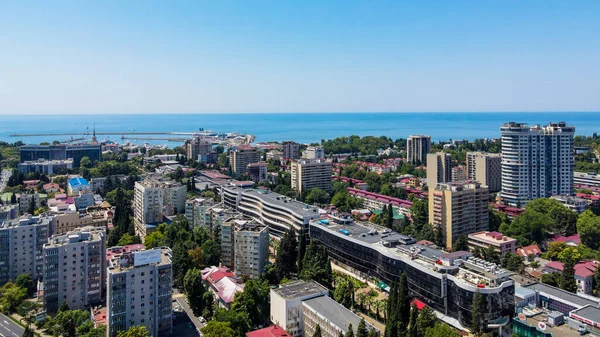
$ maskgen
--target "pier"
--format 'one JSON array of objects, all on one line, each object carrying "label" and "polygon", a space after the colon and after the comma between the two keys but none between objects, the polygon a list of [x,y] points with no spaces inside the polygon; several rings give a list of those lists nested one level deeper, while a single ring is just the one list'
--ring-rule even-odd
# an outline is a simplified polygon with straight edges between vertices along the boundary
[{"label": "pier", "polygon": [[[129,135],[176,135],[187,136],[202,135],[202,132],[145,132],[129,131],[124,132],[96,132],[96,135],[104,135],[108,136],[113,135],[122,135],[120,136]],[[89,136],[93,133],[89,131],[85,131],[83,132],[52,133],[28,134],[11,134],[10,137],[34,137],[57,136],[76,136],[85,135]]]}]

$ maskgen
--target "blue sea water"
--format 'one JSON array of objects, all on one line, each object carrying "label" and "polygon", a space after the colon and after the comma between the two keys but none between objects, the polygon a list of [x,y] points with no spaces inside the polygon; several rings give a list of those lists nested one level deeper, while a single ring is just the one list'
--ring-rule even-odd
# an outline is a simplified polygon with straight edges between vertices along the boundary
[{"label": "blue sea water", "polygon": [[[76,115],[0,115],[0,141],[13,142],[19,140],[31,144],[56,140],[63,141],[70,137],[28,137],[18,138],[9,136],[16,133],[41,133],[84,132],[88,127],[90,131],[95,126],[97,131],[116,132],[128,131],[183,132],[197,131],[200,127],[218,132],[236,132],[254,134],[257,141],[274,141],[293,140],[303,143],[318,142],[322,139],[331,139],[339,136],[360,135],[387,136],[393,138],[405,138],[412,134],[424,134],[432,136],[433,140],[489,138],[497,138],[500,134],[499,128],[502,123],[512,121],[534,124],[563,121],[575,126],[577,135],[589,135],[600,130],[600,112],[566,112],[562,113],[530,112],[528,113],[293,113],[199,114],[160,114],[142,115],[138,114]],[[155,144],[166,144],[171,147],[181,144],[162,140],[147,142]],[[112,136],[108,138],[121,143],[120,137]],[[106,136],[100,136],[98,140],[103,140]]]}]

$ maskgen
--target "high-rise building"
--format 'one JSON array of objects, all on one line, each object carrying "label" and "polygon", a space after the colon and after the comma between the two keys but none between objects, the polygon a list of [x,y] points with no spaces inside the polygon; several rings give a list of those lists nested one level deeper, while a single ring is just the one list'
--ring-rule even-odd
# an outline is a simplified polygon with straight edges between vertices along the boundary
[{"label": "high-rise building", "polygon": [[106,278],[106,259],[105,255],[106,245],[106,239],[105,228],[85,227],[67,233],[51,237],[43,247],[44,265],[44,277],[43,281],[44,297],[44,306],[47,312],[55,314],[64,302],[72,309],[84,309],[103,300],[103,290]]},{"label": "high-rise building", "polygon": [[308,146],[304,152],[302,154],[302,158],[311,160],[316,159],[324,159],[325,155],[324,150],[322,146]]},{"label": "high-rise building", "polygon": [[260,162],[260,153],[255,148],[248,146],[240,146],[230,152],[230,164],[233,173],[237,175],[241,175],[246,174],[248,164]]},{"label": "high-rise building", "polygon": [[49,229],[51,223],[54,218],[46,216],[29,216],[3,222],[0,226],[0,284],[4,284],[9,281],[15,281],[18,276],[22,274],[30,274],[34,280],[42,277],[43,267],[43,245],[47,242]]},{"label": "high-rise building", "polygon": [[291,163],[291,186],[297,193],[301,194],[309,191],[314,188],[318,188],[330,193],[332,189],[332,164],[324,159],[316,160],[308,160],[302,159]]},{"label": "high-rise building", "polygon": [[467,176],[467,180],[474,180],[479,182],[483,185],[487,186],[490,192],[496,192],[500,191],[501,187],[502,167],[501,163],[502,159],[500,154],[487,153],[483,152],[467,152],[466,158]]},{"label": "high-rise building", "polygon": [[200,137],[192,137],[194,138],[188,139],[184,142],[184,146],[188,159],[191,159],[199,161],[199,156],[205,156],[212,152],[212,142],[207,141]]},{"label": "high-rise building", "polygon": [[503,124],[501,128],[502,144],[502,189],[500,196],[503,201],[511,205],[521,205],[536,198],[547,198],[553,195],[572,195],[574,190],[573,182],[574,166],[574,147],[573,140],[575,127],[569,126],[564,122],[550,123],[544,126],[537,125],[531,126],[521,123],[510,122]]},{"label": "high-rise building", "polygon": [[257,183],[263,182],[266,181],[267,177],[267,173],[268,165],[266,162],[261,162],[257,163],[254,163],[248,164],[247,171],[248,175],[249,175],[251,180]]},{"label": "high-rise building", "polygon": [[185,215],[187,220],[189,224],[193,227],[206,226],[210,231],[211,227],[211,215],[209,210],[216,204],[212,199],[198,198],[196,199],[191,199],[186,201],[185,208]]},{"label": "high-rise building", "polygon": [[24,145],[20,147],[20,163],[39,159],[54,160],[65,160],[69,158],[72,159],[72,166],[77,169],[80,165],[80,162],[83,157],[88,157],[93,162],[102,161],[102,155],[101,144],[88,144],[72,144],[66,145],[62,144],[56,145]]},{"label": "high-rise building", "polygon": [[36,191],[32,193],[20,193],[19,196],[19,209],[21,213],[31,213],[32,208],[34,210],[38,209],[41,205],[41,201],[40,200],[39,195]]},{"label": "high-rise building", "polygon": [[236,224],[234,235],[234,255],[235,259],[234,268],[235,272],[238,277],[242,277],[259,278],[262,273],[264,268],[268,262],[269,256],[269,238],[268,227],[254,222],[247,222],[243,224]]},{"label": "high-rise building", "polygon": [[162,180],[156,177],[147,177],[145,180],[135,183],[133,209],[134,207],[134,220],[136,232],[142,239],[153,230],[156,224],[162,222],[165,215],[168,216],[175,214],[175,210],[180,214],[185,214],[187,189],[185,185],[174,181],[166,180]]},{"label": "high-rise building", "polygon": [[106,257],[108,266],[107,277],[107,337],[115,337],[119,331],[124,331],[133,326],[144,325],[153,337],[171,335],[172,329],[172,253],[169,248],[156,248],[144,251],[142,245],[130,246],[109,248],[106,252]]},{"label": "high-rise building", "polygon": [[427,160],[426,164],[427,168],[426,172],[427,176],[427,184],[429,188],[434,188],[439,183],[444,183],[452,181],[452,157],[450,153],[440,152],[435,153],[430,153],[426,155]]},{"label": "high-rise building", "polygon": [[431,137],[423,135],[410,135],[407,140],[407,162],[411,164],[416,166],[423,165],[426,161],[426,155],[430,152],[431,146]]},{"label": "high-rise building", "polygon": [[282,144],[282,154],[283,158],[288,159],[298,159],[299,157],[299,150],[300,144],[297,143],[293,141],[284,141]]},{"label": "high-rise building", "polygon": [[281,326],[293,337],[299,337],[304,336],[302,329],[303,328],[302,313],[302,301],[321,296],[328,296],[329,290],[325,287],[313,281],[310,282],[299,280],[281,285],[277,288],[270,289],[270,318],[272,322]]},{"label": "high-rise building", "polygon": [[451,175],[451,181],[456,182],[465,181],[466,179],[466,167],[463,165],[458,165],[453,167],[452,166]]},{"label": "high-rise building", "polygon": [[467,235],[476,232],[488,230],[489,224],[488,205],[489,193],[487,188],[479,183],[466,181],[468,182],[439,183],[435,188],[429,188],[429,222],[436,228],[440,228],[446,241],[446,248],[451,249],[455,241],[462,235]]}]

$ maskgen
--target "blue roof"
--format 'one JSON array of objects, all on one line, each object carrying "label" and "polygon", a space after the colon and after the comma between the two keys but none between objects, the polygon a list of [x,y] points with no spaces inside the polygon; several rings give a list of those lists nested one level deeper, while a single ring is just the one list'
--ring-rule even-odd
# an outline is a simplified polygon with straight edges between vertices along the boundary
[{"label": "blue roof", "polygon": [[89,185],[88,181],[85,178],[77,177],[68,180],[68,184],[72,187],[83,185],[89,186]]}]

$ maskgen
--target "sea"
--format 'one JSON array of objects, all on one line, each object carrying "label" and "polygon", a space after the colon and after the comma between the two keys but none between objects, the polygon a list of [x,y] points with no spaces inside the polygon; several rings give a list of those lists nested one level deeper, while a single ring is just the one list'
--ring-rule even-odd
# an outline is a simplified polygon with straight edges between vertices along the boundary
[{"label": "sea", "polygon": [[[512,121],[533,124],[564,121],[576,127],[576,135],[591,135],[596,132],[600,132],[600,112],[490,112],[480,113],[446,112],[444,113],[251,113],[229,114],[225,113],[203,114],[116,114],[91,115],[87,114],[75,115],[0,115],[0,141],[12,143],[18,141],[28,144],[68,140],[72,136],[54,136],[10,137],[14,134],[84,133],[95,128],[99,132],[125,132],[129,131],[150,132],[193,132],[203,129],[222,133],[235,132],[254,135],[257,142],[293,140],[302,143],[311,143],[343,136],[386,136],[394,139],[407,137],[413,134],[421,134],[430,135],[434,141],[485,138],[499,138],[501,124]],[[177,146],[182,143],[163,140],[140,140],[133,143],[146,143],[158,145]],[[120,136],[98,136],[98,140],[108,139],[119,143],[123,142]],[[170,137],[165,135],[149,137]],[[73,138],[88,137],[80,135]]]}]

